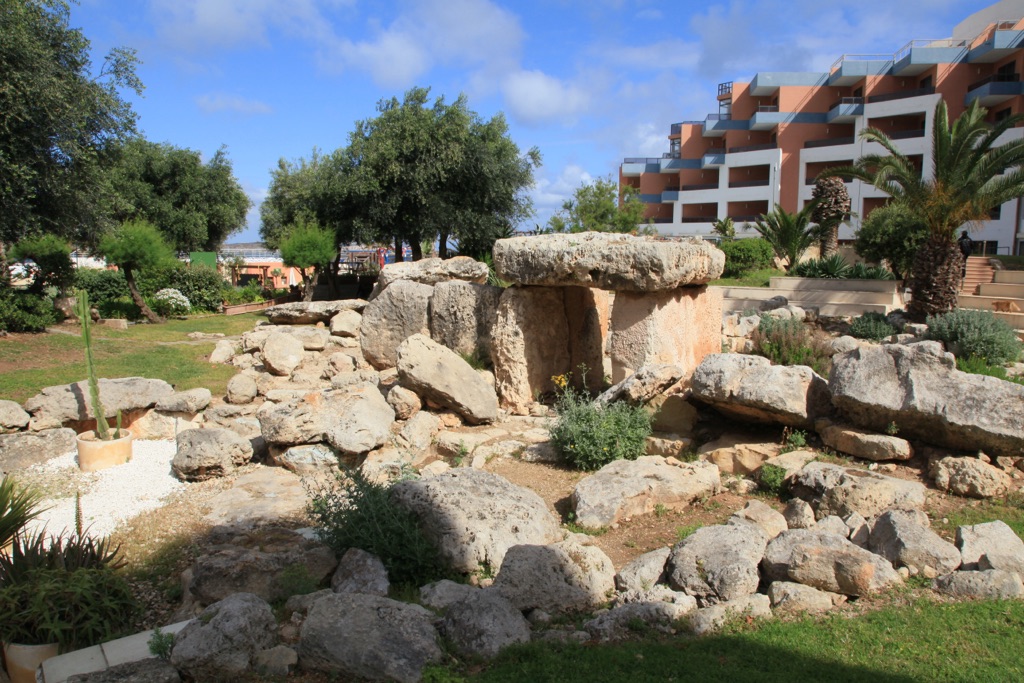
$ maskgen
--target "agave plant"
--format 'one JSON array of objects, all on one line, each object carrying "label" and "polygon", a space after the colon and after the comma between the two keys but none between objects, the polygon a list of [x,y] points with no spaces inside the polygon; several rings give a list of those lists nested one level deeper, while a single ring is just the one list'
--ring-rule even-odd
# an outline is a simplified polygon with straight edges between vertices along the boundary
[{"label": "agave plant", "polygon": [[10,477],[6,476],[0,482],[0,548],[7,547],[23,529],[27,523],[39,516],[46,509],[38,507],[43,497],[37,490],[20,485]]},{"label": "agave plant", "polygon": [[126,564],[120,556],[120,545],[114,546],[107,537],[96,538],[88,534],[88,530],[49,535],[44,529],[32,534],[20,534],[15,540],[8,556],[0,555],[0,589],[25,581],[36,570],[55,570],[74,572],[83,569],[119,569]]}]

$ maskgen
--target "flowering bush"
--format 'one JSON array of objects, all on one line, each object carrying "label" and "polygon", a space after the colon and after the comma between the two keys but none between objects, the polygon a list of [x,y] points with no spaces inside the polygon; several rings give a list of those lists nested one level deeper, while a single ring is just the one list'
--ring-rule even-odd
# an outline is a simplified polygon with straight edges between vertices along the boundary
[{"label": "flowering bush", "polygon": [[153,296],[153,307],[156,313],[161,316],[180,315],[187,314],[191,309],[191,305],[188,299],[179,290],[171,288],[167,288],[157,291]]}]

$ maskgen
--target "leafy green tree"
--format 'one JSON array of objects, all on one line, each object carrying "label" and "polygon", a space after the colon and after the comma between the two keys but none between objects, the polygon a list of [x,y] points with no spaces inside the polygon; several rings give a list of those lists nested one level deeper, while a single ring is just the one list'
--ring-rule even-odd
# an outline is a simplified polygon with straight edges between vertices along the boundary
[{"label": "leafy green tree", "polygon": [[735,239],[735,225],[733,219],[728,217],[712,222],[712,231],[722,237],[723,241]]},{"label": "leafy green tree", "polygon": [[879,144],[889,153],[864,155],[850,167],[830,170],[832,175],[849,175],[880,188],[920,218],[927,229],[927,236],[917,251],[912,268],[911,286],[912,298],[907,310],[916,320],[955,309],[961,281],[963,258],[956,244],[956,231],[986,218],[992,208],[1024,195],[1024,140],[1016,139],[997,146],[996,141],[1004,132],[1024,122],[1024,115],[1009,116],[992,126],[985,121],[987,111],[976,98],[951,127],[945,101],[940,99],[935,108],[932,142],[933,174],[926,180],[912,162],[883,131],[872,128],[862,130],[861,138]]},{"label": "leafy green tree", "polygon": [[300,219],[291,229],[285,238],[281,240],[279,247],[284,265],[299,268],[303,278],[303,301],[311,301],[318,277],[329,265],[337,253],[333,234],[312,221],[307,221]]},{"label": "leafy green tree", "polygon": [[120,147],[118,161],[111,174],[111,186],[114,192],[112,215],[118,222],[143,219],[155,225],[176,252],[185,252],[197,250],[216,251],[228,236],[244,227],[250,202],[234,175],[231,163],[222,147],[207,163],[203,163],[199,152],[136,138]]},{"label": "leafy green tree", "polygon": [[143,220],[128,221],[115,231],[101,238],[98,251],[108,262],[116,265],[123,273],[134,303],[151,323],[160,323],[165,321],[150,309],[140,293],[135,277],[138,272],[167,265],[174,262],[173,253],[160,232],[154,225]]},{"label": "leafy green tree", "polygon": [[626,233],[636,232],[644,222],[645,205],[640,199],[638,190],[630,186],[622,186],[622,201],[619,201],[619,185],[609,177],[582,184],[574,192],[573,198],[564,202],[561,210],[550,218],[546,228],[551,232],[560,233],[574,233],[588,231]]},{"label": "leafy green tree", "polygon": [[917,251],[928,235],[927,227],[921,219],[907,207],[899,203],[891,203],[873,210],[865,219],[856,234],[854,249],[862,258],[878,263],[886,261],[897,279],[903,279],[910,274]]},{"label": "leafy green tree", "polygon": [[841,223],[849,218],[851,209],[851,200],[842,178],[834,176],[823,175],[816,179],[812,193],[812,198],[817,201],[815,208],[812,214],[812,220],[820,226],[821,234],[821,257],[824,258],[838,252],[838,230]]},{"label": "leafy green tree", "polygon": [[105,171],[111,160],[111,145],[134,134],[135,114],[120,94],[124,87],[141,95],[142,85],[135,73],[135,51],[119,48],[108,52],[97,76],[91,74],[90,44],[80,30],[69,28],[69,3],[64,0],[0,0],[0,273],[7,277],[5,247],[30,234],[44,232],[74,240],[76,244],[91,245],[108,225]]},{"label": "leafy green tree", "polygon": [[797,264],[805,251],[821,238],[821,228],[810,220],[817,204],[813,200],[797,213],[788,213],[777,203],[768,214],[763,214],[751,224],[745,224],[744,229],[754,229],[767,241],[778,258],[785,260],[787,273]]},{"label": "leafy green tree", "polygon": [[58,236],[50,234],[29,236],[17,243],[11,251],[11,258],[16,261],[31,260],[36,264],[37,269],[30,291],[37,294],[41,293],[48,287],[52,286],[62,290],[71,284],[74,276],[74,268],[70,256],[71,251],[67,242]]}]

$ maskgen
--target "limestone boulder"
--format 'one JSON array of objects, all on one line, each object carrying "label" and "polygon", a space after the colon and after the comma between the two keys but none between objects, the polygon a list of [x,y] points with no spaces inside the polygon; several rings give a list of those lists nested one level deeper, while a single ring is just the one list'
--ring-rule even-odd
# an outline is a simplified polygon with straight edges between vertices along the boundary
[{"label": "limestone boulder", "polygon": [[793,557],[796,550],[803,547],[820,548],[847,549],[853,545],[845,536],[816,528],[812,529],[790,529],[781,533],[767,544],[763,558],[761,562],[761,567],[766,577],[772,581],[790,581],[789,570],[794,563]]},{"label": "limestone boulder", "polygon": [[272,609],[266,601],[250,593],[237,593],[207,607],[199,616],[176,634],[170,660],[173,666],[193,680],[215,680],[236,678],[248,673],[257,653],[276,644],[277,638],[277,626]]},{"label": "limestone boulder", "polygon": [[228,403],[244,405],[253,402],[258,394],[258,387],[256,381],[251,375],[245,373],[241,373],[232,377],[228,382],[226,389],[226,399]]},{"label": "limestone boulder", "polygon": [[666,564],[672,548],[664,547],[643,554],[626,565],[616,574],[615,579],[616,588],[621,592],[632,591],[645,591],[649,590],[661,582],[664,577]]},{"label": "limestone boulder", "polygon": [[407,420],[414,416],[422,407],[422,402],[419,396],[413,391],[400,386],[395,386],[388,392],[387,399],[388,404],[392,406],[397,420]]},{"label": "limestone boulder", "polygon": [[978,571],[960,571],[939,577],[933,582],[936,592],[956,598],[996,599],[1000,600],[1024,598],[1024,584],[1020,575],[1016,573],[994,569]]},{"label": "limestone boulder", "polygon": [[644,366],[667,364],[678,366],[687,379],[706,357],[721,351],[722,294],[720,289],[704,287],[682,287],[677,289],[646,293],[622,291],[616,293],[610,319],[607,346],[612,366],[611,378],[613,382],[621,382]]},{"label": "limestone boulder", "polygon": [[502,290],[495,286],[457,280],[437,283],[431,302],[430,323],[431,338],[459,354],[476,355],[489,360],[491,352],[491,332],[496,320],[498,304]]},{"label": "limestone boulder", "polygon": [[212,399],[212,392],[206,388],[196,388],[186,391],[176,392],[157,401],[154,407],[156,410],[168,413],[179,413],[194,414],[204,410],[208,407]]},{"label": "limestone boulder", "polygon": [[787,504],[782,514],[786,522],[789,529],[807,529],[815,526],[816,521],[813,508],[804,500],[797,498],[792,498]]},{"label": "limestone boulder", "polygon": [[251,460],[253,456],[253,447],[250,441],[231,430],[219,428],[185,430],[177,435],[177,451],[172,461],[172,470],[177,477],[184,481],[200,481],[225,476]]},{"label": "limestone boulder", "polygon": [[35,465],[76,450],[76,432],[68,428],[53,428],[36,431],[20,432],[0,435],[0,472],[10,473]]},{"label": "limestone boulder", "polygon": [[290,326],[281,330],[297,338],[302,344],[305,351],[323,351],[327,346],[331,334],[329,330],[324,327],[306,326]]},{"label": "limestone boulder", "polygon": [[1013,479],[1001,469],[975,458],[953,456],[940,459],[935,466],[935,483],[937,488],[960,496],[985,499],[1005,495],[1014,485]]},{"label": "limestone boulder", "polygon": [[[30,429],[36,431],[74,425],[78,423],[94,420],[88,382],[84,380],[73,384],[47,387],[24,403],[24,409],[32,415]],[[119,410],[124,414],[153,407],[158,401],[173,394],[173,386],[162,380],[137,377],[114,379],[99,379],[100,396],[107,418],[115,418]]]},{"label": "limestone boulder", "polygon": [[768,465],[781,468],[785,473],[785,480],[789,481],[794,477],[809,463],[817,459],[818,455],[815,451],[803,449],[791,451],[777,455],[766,460],[762,463],[762,467]]},{"label": "limestone boulder", "polygon": [[347,299],[345,300],[306,302],[293,302],[272,306],[265,309],[264,313],[272,324],[279,325],[294,325],[323,323],[328,325],[334,316],[343,311],[361,311],[367,305],[366,301],[359,299]]},{"label": "limestone boulder", "polygon": [[304,444],[327,443],[341,453],[356,454],[366,453],[385,443],[391,435],[391,426],[394,422],[394,412],[376,386],[362,382],[344,390],[331,390],[307,394],[301,399],[273,405],[260,411],[259,418],[264,439],[271,445],[284,447]]},{"label": "limestone boulder", "polygon": [[498,400],[494,390],[469,364],[453,351],[423,335],[416,334],[403,341],[397,350],[397,362],[399,382],[405,387],[443,407],[451,409],[472,424],[490,423],[496,419],[498,414]]},{"label": "limestone boulder", "polygon": [[723,474],[747,475],[754,474],[767,461],[778,455],[781,447],[778,443],[761,441],[742,434],[726,434],[719,438],[704,444],[697,451],[701,458],[717,466]]},{"label": "limestone boulder", "polygon": [[612,563],[605,553],[595,546],[581,545],[572,541],[563,541],[548,545],[516,545],[508,549],[492,588],[521,611],[540,609],[552,614],[558,614],[590,610],[605,602],[615,589],[614,579],[615,571]]},{"label": "limestone boulder", "polygon": [[871,529],[868,549],[890,561],[896,567],[909,567],[913,573],[924,572],[928,575],[945,574],[955,571],[961,565],[961,553],[954,545],[944,540],[922,522],[922,517],[927,521],[927,516],[903,511],[891,510],[879,515]]},{"label": "limestone boulder", "polygon": [[748,501],[744,508],[734,513],[730,519],[730,523],[737,522],[742,522],[755,524],[767,535],[769,540],[774,538],[788,529],[786,518],[780,513],[761,501],[755,499]]},{"label": "limestone boulder", "polygon": [[924,507],[926,490],[923,484],[882,475],[874,472],[819,462],[810,462],[791,480],[790,489],[793,494],[815,505],[819,519],[832,514],[843,518],[855,511],[866,518],[874,517],[889,509],[920,509]]},{"label": "limestone boulder", "polygon": [[416,452],[423,452],[430,448],[433,438],[442,428],[441,420],[435,414],[425,411],[421,411],[405,422],[396,438],[396,444],[400,447]]},{"label": "limestone boulder", "polygon": [[767,594],[771,602],[772,608],[778,612],[791,613],[805,613],[816,614],[831,610],[835,604],[834,599],[839,597],[839,594],[831,593],[798,583],[782,581],[774,581],[769,585]]},{"label": "limestone boulder", "polygon": [[825,445],[839,452],[858,458],[875,461],[907,460],[913,457],[914,452],[910,443],[904,439],[897,437],[839,424],[834,424],[822,419],[815,428]]},{"label": "limestone boulder", "polygon": [[678,602],[656,601],[638,602],[618,605],[583,624],[583,630],[590,634],[592,640],[599,642],[607,642],[635,638],[638,624],[642,624],[644,628],[666,634],[675,634],[675,624],[697,610],[696,600],[690,596],[683,596],[689,600]]},{"label": "limestone boulder", "polygon": [[990,522],[958,527],[956,535],[956,545],[960,550],[963,570],[986,569],[983,564],[992,566],[995,561],[1002,565],[994,568],[1006,569],[1020,573],[1024,579],[1024,543],[1004,521],[998,520]]},{"label": "limestone boulder", "polygon": [[903,582],[900,576],[888,561],[843,539],[846,543],[837,547],[798,545],[793,549],[787,574],[790,580],[826,591],[852,596],[862,596],[876,593]]},{"label": "limestone boulder", "polygon": [[68,677],[64,683],[181,683],[182,680],[177,670],[167,661],[155,657],[142,660],[113,665],[103,670],[77,674]]},{"label": "limestone boulder", "polygon": [[890,423],[896,422],[901,436],[948,448],[964,450],[983,450],[990,454],[1012,456],[1024,449],[1024,386],[996,378],[957,371],[953,354],[944,353],[939,342],[863,346],[835,358],[829,381],[834,403],[844,416],[859,426],[882,433]]},{"label": "limestone boulder", "polygon": [[420,603],[431,609],[442,611],[454,604],[468,598],[482,589],[467,584],[444,579],[439,581],[420,587],[419,592]]},{"label": "limestone boulder", "polygon": [[530,624],[518,609],[496,591],[480,590],[468,594],[465,598],[449,606],[438,630],[452,645],[457,653],[464,656],[492,659],[503,649],[511,645],[529,642],[531,634]]},{"label": "limestone boulder", "polygon": [[219,364],[229,364],[241,350],[238,341],[225,339],[217,342],[208,360],[210,363]]},{"label": "limestone boulder", "polygon": [[302,342],[296,337],[290,334],[279,332],[274,332],[267,337],[261,348],[263,364],[271,374],[288,377],[300,364],[304,357],[304,348]]},{"label": "limestone boulder", "polygon": [[758,568],[769,540],[766,533],[754,524],[728,524],[702,527],[672,548],[666,568],[670,586],[695,597],[705,605],[728,601],[755,593],[760,580]]},{"label": "limestone boulder", "polygon": [[353,678],[394,680],[403,683],[418,683],[425,665],[441,661],[443,655],[433,624],[434,614],[418,605],[399,602],[384,597],[358,594],[335,594],[318,600],[311,609],[301,628],[299,646],[299,664],[302,669]]},{"label": "limestone boulder", "polygon": [[0,433],[7,433],[23,429],[28,426],[31,417],[17,402],[6,400],[0,400]]},{"label": "limestone boulder", "polygon": [[338,470],[340,462],[340,453],[326,442],[293,446],[269,446],[269,463],[275,466],[284,468],[300,476],[311,475],[325,472]]},{"label": "limestone boulder", "polygon": [[696,635],[702,635],[716,631],[732,619],[742,618],[763,619],[772,617],[770,599],[767,595],[759,594],[748,595],[700,609],[689,616],[687,627]]},{"label": "limestone boulder", "polygon": [[215,539],[221,541],[205,549],[193,564],[188,589],[191,598],[200,605],[209,605],[237,593],[251,593],[268,602],[283,600],[290,595],[285,581],[288,575],[300,570],[317,584],[330,577],[338,562],[329,548],[281,527],[266,527],[259,532],[231,532],[231,537]]},{"label": "limestone boulder", "polygon": [[486,264],[468,257],[460,256],[448,259],[430,258],[386,264],[379,274],[377,282],[369,298],[371,302],[390,286],[399,281],[407,281],[427,285],[434,285],[448,281],[457,280],[479,284],[485,283],[489,272]]},{"label": "limestone boulder", "polygon": [[774,423],[800,428],[812,428],[816,419],[832,414],[832,406],[827,382],[807,366],[776,366],[763,356],[715,353],[706,357],[694,372],[690,382],[693,397],[736,419],[767,423]]},{"label": "limestone boulder", "polygon": [[695,500],[716,494],[722,489],[718,468],[707,462],[682,463],[678,466],[670,464],[661,456],[644,456],[633,460],[617,460],[603,467],[595,473],[582,479],[573,490],[572,499],[577,524],[592,528],[607,527],[626,518],[651,513],[660,505],[668,509],[682,509]]},{"label": "limestone boulder", "polygon": [[387,597],[390,585],[387,570],[379,557],[359,548],[349,548],[338,561],[338,565],[331,579],[331,587],[334,593],[354,593]]},{"label": "limestone boulder", "polygon": [[483,567],[496,571],[501,566],[509,547],[522,544],[545,545],[561,539],[562,535],[559,523],[540,497],[531,490],[518,486],[495,474],[470,468],[458,468],[426,479],[400,481],[391,487],[391,501],[417,516],[424,534],[438,546],[442,558],[453,570],[465,573],[477,572]]},{"label": "limestone boulder", "polygon": [[339,311],[335,316],[331,318],[329,326],[329,331],[332,336],[348,338],[354,338],[358,336],[362,318],[362,314],[354,310]]},{"label": "limestone boulder", "polygon": [[623,234],[586,232],[571,234],[555,234],[532,237],[518,237],[498,240],[494,248],[494,264],[499,277],[521,285],[537,285],[553,287],[582,286],[616,291],[649,292],[670,290],[687,285],[702,285],[720,276],[724,266],[724,253],[705,240],[697,239],[669,242]]},{"label": "limestone boulder", "polygon": [[641,367],[633,374],[624,380],[606,390],[595,399],[598,403],[606,405],[616,401],[625,401],[631,405],[643,405],[665,391],[679,381],[683,376],[683,370],[678,366],[670,364],[661,364]]},{"label": "limestone boulder", "polygon": [[377,369],[393,368],[397,363],[397,348],[408,338],[417,334],[429,336],[429,305],[434,287],[408,280],[399,280],[386,289],[367,306],[363,313],[359,339],[363,354],[367,361]]}]

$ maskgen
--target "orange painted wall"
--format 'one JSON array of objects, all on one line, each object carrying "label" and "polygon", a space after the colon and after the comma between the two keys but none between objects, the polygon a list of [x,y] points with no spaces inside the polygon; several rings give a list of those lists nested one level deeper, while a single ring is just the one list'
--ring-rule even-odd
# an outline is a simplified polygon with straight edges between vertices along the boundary
[{"label": "orange painted wall", "polygon": [[780,124],[778,138],[782,152],[782,158],[779,178],[780,184],[779,204],[787,211],[794,212],[798,210],[800,154],[806,141],[834,137],[844,137],[843,132],[839,126],[823,124]]}]

